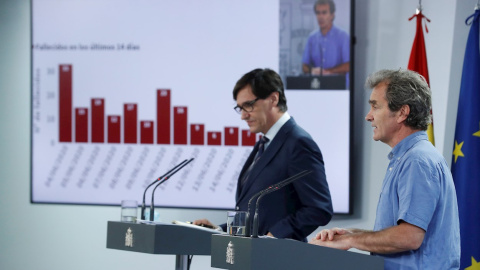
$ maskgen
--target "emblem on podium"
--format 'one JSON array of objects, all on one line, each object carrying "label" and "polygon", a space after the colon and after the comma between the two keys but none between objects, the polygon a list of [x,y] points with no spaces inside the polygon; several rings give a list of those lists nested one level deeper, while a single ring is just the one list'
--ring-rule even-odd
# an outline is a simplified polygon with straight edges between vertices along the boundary
[{"label": "emblem on podium", "polygon": [[321,83],[319,79],[318,78],[314,78],[311,82],[311,89],[320,89]]},{"label": "emblem on podium", "polygon": [[129,247],[133,247],[133,234],[131,229],[130,226],[127,230],[125,237],[125,246]]},{"label": "emblem on podium", "polygon": [[234,265],[234,244],[230,241],[228,244],[226,251],[226,263]]}]

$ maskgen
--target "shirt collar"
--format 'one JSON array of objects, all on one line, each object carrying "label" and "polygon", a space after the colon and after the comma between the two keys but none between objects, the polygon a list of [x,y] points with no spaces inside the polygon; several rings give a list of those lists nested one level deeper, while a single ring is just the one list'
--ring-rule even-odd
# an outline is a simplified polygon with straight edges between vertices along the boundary
[{"label": "shirt collar", "polygon": [[319,31],[319,32],[321,36],[325,38],[325,37],[329,37],[333,36],[337,34],[338,30],[336,29],[339,29],[334,26],[336,25],[332,25],[331,29],[324,35],[323,34],[320,28]]},{"label": "shirt collar", "polygon": [[291,118],[287,111],[285,112],[277,121],[267,132],[264,136],[269,139],[269,142],[265,143],[265,149],[274,138],[283,125]]},{"label": "shirt collar", "polygon": [[408,136],[398,143],[392,150],[388,155],[388,159],[391,160],[395,157],[399,158],[400,157],[404,155],[409,149],[415,145],[418,141],[423,140],[428,140],[428,136],[426,132],[427,131],[418,131]]}]

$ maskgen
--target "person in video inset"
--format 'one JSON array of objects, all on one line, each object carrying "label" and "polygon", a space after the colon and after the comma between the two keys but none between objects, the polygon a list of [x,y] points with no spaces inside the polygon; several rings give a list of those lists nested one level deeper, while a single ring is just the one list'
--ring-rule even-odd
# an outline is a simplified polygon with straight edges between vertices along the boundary
[{"label": "person in video inset", "polygon": [[428,140],[426,130],[431,120],[430,112],[431,106],[431,92],[424,78],[417,73],[409,70],[382,70],[371,75],[367,80],[367,86],[373,89],[369,101],[371,108],[365,118],[373,126],[373,139],[389,145],[392,149],[388,156],[389,162],[377,207],[375,224],[373,231],[357,229],[345,229],[337,228],[321,230],[309,243],[345,250],[353,248],[370,252],[374,255],[383,257],[385,261],[385,269],[460,269],[460,235],[457,199],[452,176],[444,158]]},{"label": "person in video inset", "polygon": [[[307,132],[301,128],[287,112],[287,103],[283,83],[280,76],[275,71],[268,69],[254,69],[241,77],[237,82],[233,91],[233,97],[237,104],[234,109],[248,125],[251,132],[263,134],[262,138],[257,142],[243,167],[238,179],[236,195],[236,210],[247,211],[248,203],[252,196],[272,185],[306,170],[313,172],[276,191],[268,194],[261,201],[259,211],[259,235],[267,235],[279,238],[288,238],[302,241],[317,228],[327,224],[332,216],[333,210],[329,188],[326,179],[323,157],[319,147]],[[197,225],[214,226],[211,222],[205,219],[193,221]],[[254,217],[254,206],[249,216]],[[226,225],[220,225],[225,232]]]},{"label": "person in video inset", "polygon": [[317,0],[314,5],[314,9],[319,27],[319,29],[312,32],[308,38],[304,51],[302,61],[302,69],[305,74],[320,75],[347,74],[350,69],[350,36],[344,31],[334,25],[333,22],[335,18],[335,4],[333,0]]}]

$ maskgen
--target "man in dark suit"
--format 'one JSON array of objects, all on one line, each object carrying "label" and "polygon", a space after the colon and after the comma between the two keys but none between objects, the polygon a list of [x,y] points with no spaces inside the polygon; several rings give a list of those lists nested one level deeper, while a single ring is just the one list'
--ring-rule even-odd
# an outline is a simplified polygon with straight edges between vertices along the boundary
[{"label": "man in dark suit", "polygon": [[[287,103],[281,78],[275,71],[268,69],[255,69],[243,76],[236,84],[233,91],[233,96],[237,103],[235,109],[247,123],[251,132],[263,134],[262,138],[258,141],[243,167],[238,180],[236,198],[236,210],[247,211],[250,198],[262,190],[285,179],[305,170],[312,170],[311,174],[299,179],[279,190],[265,196],[260,203],[259,214],[259,234],[273,236],[279,238],[288,238],[305,241],[307,236],[319,226],[325,225],[330,221],[333,212],[330,194],[326,178],[323,158],[319,148],[308,133],[299,126],[287,112]],[[212,225],[208,220],[196,220],[193,224],[201,224]],[[250,214],[253,218],[253,208]]]}]

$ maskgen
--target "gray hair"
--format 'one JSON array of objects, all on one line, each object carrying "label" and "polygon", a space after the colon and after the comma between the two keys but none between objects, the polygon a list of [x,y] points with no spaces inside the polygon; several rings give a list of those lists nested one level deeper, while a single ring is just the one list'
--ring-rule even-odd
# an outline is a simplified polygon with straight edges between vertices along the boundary
[{"label": "gray hair", "polygon": [[416,130],[426,130],[431,121],[431,91],[424,77],[413,71],[400,69],[398,70],[385,70],[376,71],[367,78],[365,85],[368,88],[373,88],[383,82],[387,84],[386,94],[385,95],[390,111],[397,112],[404,105],[408,105],[410,108],[410,112],[406,120],[406,125],[411,127]]},{"label": "gray hair", "polygon": [[313,8],[314,12],[316,11],[316,7],[319,5],[323,5],[327,4],[329,5],[329,9],[331,14],[334,14],[336,10],[335,2],[332,0],[320,0],[316,1]]}]

